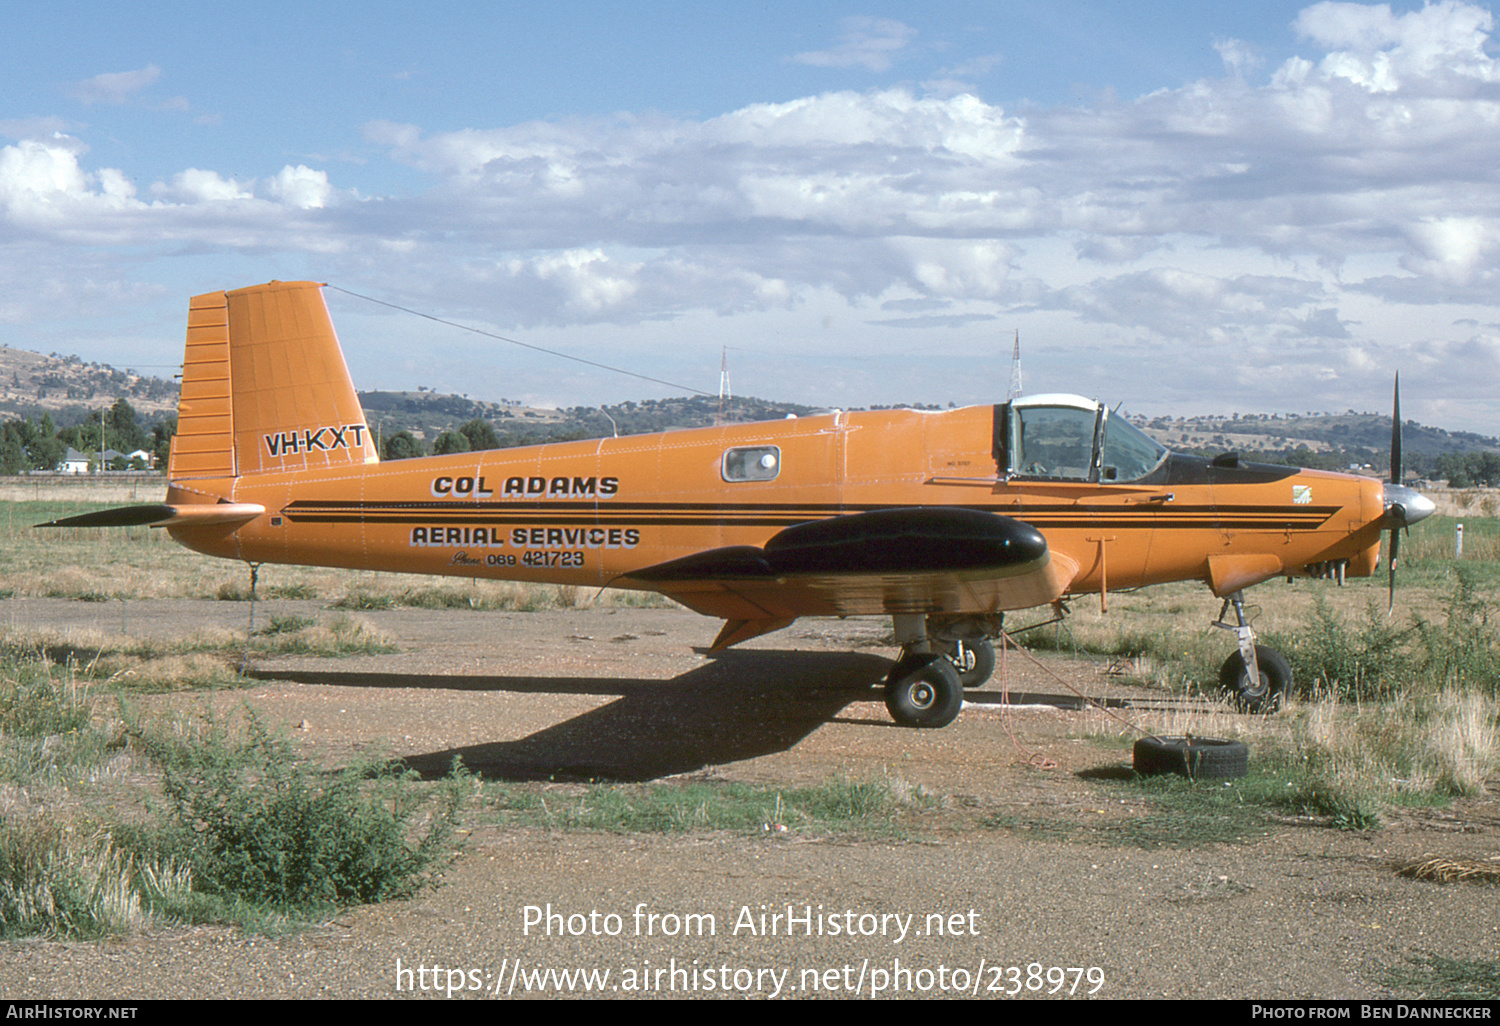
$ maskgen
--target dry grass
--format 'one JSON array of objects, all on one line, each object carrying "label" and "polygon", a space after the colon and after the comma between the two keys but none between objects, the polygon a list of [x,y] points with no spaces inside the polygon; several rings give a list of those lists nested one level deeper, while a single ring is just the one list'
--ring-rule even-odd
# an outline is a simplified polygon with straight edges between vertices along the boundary
[{"label": "dry grass", "polygon": [[236,654],[243,650],[243,636],[224,630],[206,631],[168,640],[91,629],[63,631],[0,629],[0,653],[40,659],[44,664],[62,668],[83,682],[106,682],[137,690],[162,691],[237,684]]},{"label": "dry grass", "polygon": [[[1393,801],[1416,795],[1458,796],[1482,794],[1500,770],[1500,700],[1480,693],[1447,691],[1434,695],[1411,695],[1392,702],[1348,703],[1326,698],[1308,702],[1290,701],[1278,717],[1240,714],[1226,705],[1209,705],[1140,717],[1140,728],[1157,734],[1223,737],[1246,741],[1257,755],[1296,774],[1326,782],[1344,792]],[[1090,729],[1124,734],[1114,722],[1095,712]]]},{"label": "dry grass", "polygon": [[1500,489],[1486,488],[1444,489],[1423,489],[1424,494],[1434,502],[1440,515],[1458,517],[1485,517],[1492,518],[1500,516]]},{"label": "dry grass", "polygon": [[[128,493],[97,498],[122,489],[60,479],[39,480],[20,489],[30,488],[44,496],[41,501],[0,501],[0,598],[12,596],[50,597],[100,602],[133,599],[201,598],[239,600],[249,599],[249,572],[245,564],[208,558],[180,547],[163,531],[141,527],[117,529],[35,529],[36,524],[122,502],[134,501]],[[670,601],[652,594],[556,585],[409,575],[313,567],[266,565],[261,568],[257,589],[259,598],[309,598],[352,610],[406,606],[522,611],[599,606],[672,606]],[[158,501],[161,495],[143,487],[137,501]]]},{"label": "dry grass", "polygon": [[0,476],[0,503],[55,501],[98,504],[159,502],[166,489],[165,479],[158,475],[110,475],[106,477],[86,475],[37,475]]},{"label": "dry grass", "polygon": [[1396,701],[1377,703],[1342,703],[1331,700],[1292,705],[1283,721],[1290,753],[1309,770],[1362,793],[1398,797],[1404,795],[1476,795],[1484,792],[1487,781],[1500,772],[1500,750],[1496,724],[1500,721],[1500,702],[1484,694],[1446,691],[1435,695],[1412,695]]},{"label": "dry grass", "polygon": [[[94,629],[24,630],[0,628],[0,655],[40,660],[45,665],[60,668],[78,681],[108,685],[125,690],[155,692],[241,686],[247,682],[240,673],[247,647],[244,633],[217,628],[169,638]],[[256,632],[249,646],[250,656],[301,655],[333,657],[394,652],[398,649],[391,637],[362,618],[340,613],[317,619],[297,619],[297,623],[277,623]]]},{"label": "dry grass", "polygon": [[1415,879],[1443,883],[1461,882],[1500,883],[1500,856],[1484,860],[1472,859],[1457,859],[1435,856],[1426,856],[1421,859],[1405,862],[1398,866],[1397,871],[1400,875]]}]

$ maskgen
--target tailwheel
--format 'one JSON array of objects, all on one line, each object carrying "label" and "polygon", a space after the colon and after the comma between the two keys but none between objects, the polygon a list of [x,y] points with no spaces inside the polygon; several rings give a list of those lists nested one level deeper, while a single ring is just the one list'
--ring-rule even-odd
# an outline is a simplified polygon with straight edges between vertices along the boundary
[{"label": "tailwheel", "polygon": [[986,638],[975,640],[957,640],[942,647],[941,652],[953,665],[964,688],[977,688],[983,686],[993,674],[996,664],[996,656],[992,642]]},{"label": "tailwheel", "polygon": [[922,728],[936,728],[946,726],[956,718],[962,706],[963,688],[958,671],[950,660],[941,655],[912,653],[902,656],[886,680],[886,705],[893,718],[901,725]]}]

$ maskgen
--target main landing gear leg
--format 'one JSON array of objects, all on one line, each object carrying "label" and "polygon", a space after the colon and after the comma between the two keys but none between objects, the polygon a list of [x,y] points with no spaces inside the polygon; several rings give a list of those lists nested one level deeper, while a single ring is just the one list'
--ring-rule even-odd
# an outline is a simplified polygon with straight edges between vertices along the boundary
[{"label": "main landing gear leg", "polygon": [[965,688],[978,688],[988,682],[996,668],[996,655],[993,641],[1003,635],[1004,613],[930,616],[926,618],[926,635],[932,651],[943,655],[954,665]]},{"label": "main landing gear leg", "polygon": [[[1256,644],[1255,633],[1246,616],[1243,593],[1237,590],[1226,598],[1214,626],[1237,632],[1238,651],[1231,655],[1221,667],[1220,678],[1221,687],[1242,711],[1253,713],[1271,713],[1277,709],[1292,687],[1292,671],[1286,658],[1277,650]],[[1233,608],[1235,622],[1229,623],[1226,615]]]},{"label": "main landing gear leg", "polygon": [[885,700],[892,717],[903,726],[935,728],[945,726],[955,720],[962,705],[963,686],[958,669],[946,656],[935,650],[927,629],[927,617],[922,614],[893,614],[895,641],[901,646],[902,654],[886,678]]}]

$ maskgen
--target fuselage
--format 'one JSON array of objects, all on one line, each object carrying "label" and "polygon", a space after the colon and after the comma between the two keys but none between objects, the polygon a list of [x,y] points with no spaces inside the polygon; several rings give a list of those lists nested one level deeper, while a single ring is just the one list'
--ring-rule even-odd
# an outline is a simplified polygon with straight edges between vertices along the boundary
[{"label": "fuselage", "polygon": [[635,570],[724,546],[758,546],[791,525],[870,510],[928,506],[973,508],[1024,521],[1042,532],[1050,549],[1077,564],[1067,592],[1093,593],[1180,580],[1201,580],[1221,595],[1275,576],[1321,572],[1335,565],[1352,577],[1371,574],[1377,559],[1384,498],[1380,481],[1354,476],[1132,449],[1128,473],[1110,464],[1110,444],[1143,446],[1118,427],[1106,442],[1107,411],[1099,406],[1092,452],[1069,469],[1020,463],[1022,445],[1040,453],[1040,426],[1023,442],[1021,417],[1032,417],[1039,403],[1016,403],[935,412],[904,410],[832,413],[796,419],[307,470],[269,470],[233,477],[174,482],[168,502],[228,501],[261,505],[267,512],[244,525],[170,526],[174,538],[203,553],[242,560],[607,587]]}]

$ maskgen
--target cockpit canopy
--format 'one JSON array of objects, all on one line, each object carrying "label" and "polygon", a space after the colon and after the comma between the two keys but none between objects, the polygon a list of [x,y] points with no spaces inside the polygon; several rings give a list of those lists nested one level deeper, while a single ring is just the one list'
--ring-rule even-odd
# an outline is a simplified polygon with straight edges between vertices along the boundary
[{"label": "cockpit canopy", "polygon": [[1003,475],[1014,478],[1098,482],[1124,482],[1142,479],[1161,465],[1169,451],[1099,402],[1074,395],[1046,394],[1019,398],[996,407],[995,457]]}]

